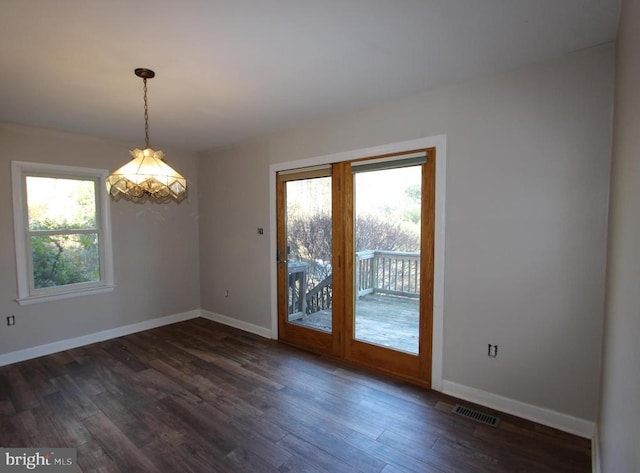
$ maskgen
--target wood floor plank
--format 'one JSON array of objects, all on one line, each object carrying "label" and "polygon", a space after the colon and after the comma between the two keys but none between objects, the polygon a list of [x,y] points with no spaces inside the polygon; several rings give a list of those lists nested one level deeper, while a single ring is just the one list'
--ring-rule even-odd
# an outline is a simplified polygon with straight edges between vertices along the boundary
[{"label": "wood floor plank", "polygon": [[491,454],[491,448],[483,449],[479,449],[477,444],[464,441],[453,441],[447,438],[441,437],[436,442],[431,451],[435,454],[436,462],[442,465],[446,465],[448,470],[464,472],[472,468],[476,468],[478,472],[492,473],[497,472],[504,471],[506,464],[513,471],[529,471],[539,473],[548,473],[545,469],[541,469],[540,465],[536,465],[521,457],[515,462],[508,453],[495,456]]},{"label": "wood floor plank", "polygon": [[332,394],[324,392],[320,392],[313,400],[310,404],[310,407],[319,412],[326,412],[339,423],[352,430],[357,431],[375,438],[382,434],[388,426],[385,421],[378,416],[373,416],[368,412],[358,403],[348,403]]},{"label": "wood floor plank", "polygon": [[[400,466],[391,464],[387,464],[381,473],[413,473],[409,470]],[[441,470],[432,469],[428,469],[423,472],[424,473],[441,473]]]},{"label": "wood floor plank", "polygon": [[121,471],[113,460],[102,447],[97,440],[92,438],[90,441],[77,445],[77,461],[83,472],[106,473],[121,473]]},{"label": "wood floor plank", "polygon": [[83,420],[84,424],[101,446],[122,472],[135,472],[160,473],[156,467],[147,456],[130,441],[111,421],[104,413],[100,412]]},{"label": "wood floor plank", "polygon": [[275,393],[257,389],[249,400],[254,406],[263,411],[266,418],[280,426],[284,430],[294,433],[304,438],[325,435],[340,439],[344,439],[351,433],[351,429],[335,422],[326,415],[320,415],[311,410],[306,408],[305,403],[282,391]]},{"label": "wood floor plank", "polygon": [[127,349],[127,345],[123,344],[119,339],[116,340],[105,342],[103,349],[115,359],[119,361],[130,369],[135,372],[143,370],[149,366],[141,360],[131,351]]},{"label": "wood floor plank", "polygon": [[80,364],[75,363],[73,366],[69,367],[69,375],[82,391],[89,397],[105,392],[107,389],[98,376],[95,367],[92,363]]},{"label": "wood floor plank", "polygon": [[41,364],[45,372],[47,372],[51,378],[62,376],[68,373],[68,366],[75,361],[72,355],[67,351],[62,351],[48,356],[39,358],[35,360],[30,360],[25,363],[29,363],[36,361]]},{"label": "wood floor plank", "polygon": [[194,454],[193,450],[188,449],[184,443],[174,444],[168,443],[162,439],[156,439],[152,442],[141,449],[149,458],[153,458],[154,463],[160,471],[165,472],[177,471],[177,465],[181,473],[193,473],[210,472],[215,473],[220,472],[209,463],[198,455]]},{"label": "wood floor plank", "polygon": [[55,392],[49,394],[43,398],[42,409],[43,413],[49,417],[60,438],[65,446],[70,447],[84,443],[92,439],[91,435],[84,426],[79,418],[75,414],[73,407],[68,403],[63,395],[59,392]]},{"label": "wood floor plank", "polygon": [[40,402],[37,396],[29,385],[20,371],[19,364],[15,365],[9,365],[2,370],[2,379],[0,379],[6,387],[6,391],[13,405],[16,412],[27,410],[40,406]]},{"label": "wood floor plank", "polygon": [[469,404],[451,397],[361,370],[204,319],[194,319],[0,368],[0,447],[77,447],[79,472],[306,473],[514,473],[587,473],[591,471],[590,441],[505,414],[498,428],[488,427],[450,413],[455,403]]},{"label": "wood floor plank", "polygon": [[11,389],[10,385],[9,380],[6,376],[0,373],[0,417],[6,417],[15,413],[16,411],[14,404],[11,398]]},{"label": "wood floor plank", "polygon": [[195,395],[203,399],[207,399],[207,396],[210,396],[212,392],[223,395],[225,392],[219,385],[205,377],[195,373],[182,369],[177,368],[161,359],[149,360],[149,365],[159,373],[174,381]]},{"label": "wood floor plank", "polygon": [[424,389],[406,383],[402,381],[371,376],[371,374],[363,370],[350,367],[337,367],[334,371],[334,375],[343,377],[353,383],[370,388],[378,392],[387,393],[395,398],[408,400],[415,403],[427,406],[432,405],[433,398],[423,396]]},{"label": "wood floor plank", "polygon": [[296,455],[291,457],[288,461],[279,468],[280,473],[331,473],[325,470],[311,464],[304,460],[302,457]]},{"label": "wood floor plank", "polygon": [[65,375],[54,378],[51,381],[58,389],[60,393],[71,406],[75,416],[80,419],[94,415],[99,411],[91,399],[67,373]]},{"label": "wood floor plank", "polygon": [[278,468],[292,456],[288,453],[286,460],[277,465],[274,465],[266,460],[261,456],[242,446],[239,446],[231,452],[225,457],[225,461],[237,471],[250,471],[256,473],[280,473]]},{"label": "wood floor plank", "polygon": [[44,366],[42,362],[46,357],[37,359],[31,360],[18,364],[17,366],[21,374],[32,390],[38,398],[56,391],[58,389],[51,383],[51,379],[56,376]]},{"label": "wood floor plank", "polygon": [[93,397],[94,403],[108,419],[137,447],[141,447],[153,441],[155,437],[154,431],[149,428],[137,415],[132,408],[128,408],[128,404],[126,399],[112,394],[107,391]]},{"label": "wood floor plank", "polygon": [[11,421],[15,427],[21,434],[22,441],[25,442],[25,447],[34,448],[41,446],[52,447],[57,447],[61,446],[61,442],[57,437],[47,418],[45,417],[39,417],[31,410],[26,411],[21,411],[12,417]]},{"label": "wood floor plank", "polygon": [[321,470],[336,473],[360,473],[360,470],[335,457],[331,454],[309,442],[292,434],[291,433],[277,443],[282,447],[298,455],[311,464],[319,466]]},{"label": "wood floor plank", "polygon": [[[516,458],[536,466],[537,470],[542,472],[584,470],[589,469],[591,464],[590,458],[585,454],[575,450],[571,444],[567,445],[547,436],[538,437],[535,432],[527,430],[523,433],[516,435],[514,430],[509,428],[506,422],[504,427],[497,432],[487,431],[487,427],[477,428],[474,436],[489,442],[498,442],[509,454],[509,458],[513,458],[514,463]],[[548,468],[544,465],[554,465]]]},{"label": "wood floor plank", "polygon": [[360,407],[366,412],[382,421],[388,430],[393,430],[405,433],[409,438],[422,440],[426,436],[436,435],[439,436],[448,435],[455,439],[461,436],[465,437],[473,435],[476,425],[468,420],[449,414],[445,415],[439,414],[429,408],[423,408],[421,412],[408,416],[403,411],[381,406],[380,404],[366,400],[362,402]]},{"label": "wood floor plank", "polygon": [[263,412],[256,409],[252,406],[242,400],[238,400],[233,407],[227,409],[221,399],[217,398],[218,399],[206,402],[216,409],[226,413],[231,419],[236,428],[247,435],[250,433],[259,435],[271,442],[276,442],[285,436],[289,432],[271,418]]},{"label": "wood floor plank", "polygon": [[[209,402],[203,402],[196,406],[189,405],[180,399],[175,399],[174,409],[178,407],[185,410],[182,414],[181,418],[189,418],[189,412],[193,412],[194,418],[189,421],[191,427],[202,432],[206,432],[207,436],[218,445],[223,445],[231,450],[224,458],[237,460],[245,457],[255,463],[263,463],[270,466],[264,469],[278,468],[292,456],[273,442],[288,434],[276,425],[259,419],[254,416],[250,426],[240,419],[234,417],[233,412],[228,412]],[[214,437],[220,435],[221,440]]]},{"label": "wood floor plank", "polygon": [[[413,473],[422,473],[426,472],[441,473],[447,472],[447,470],[442,470],[438,468],[412,456],[407,455],[401,451],[395,449],[358,432],[353,432],[345,441],[370,455],[383,461],[388,465],[399,467]],[[422,448],[426,451],[428,447],[426,445]]]},{"label": "wood floor plank", "polygon": [[432,449],[436,442],[441,436],[436,432],[422,432],[418,435],[413,431],[409,433],[405,430],[401,432],[392,428],[388,428],[381,435],[376,438],[377,442],[397,449],[405,452],[409,455],[417,455],[418,459],[421,451]]},{"label": "wood floor plank", "polygon": [[219,419],[200,414],[206,408],[205,404],[194,406],[183,401],[184,400],[167,397],[160,402],[165,409],[165,412],[172,425],[179,425],[193,437],[198,436],[206,439],[213,445],[213,449],[218,452],[221,457],[226,455],[237,447],[237,436],[235,432],[229,432],[228,423],[226,419],[221,425]]}]

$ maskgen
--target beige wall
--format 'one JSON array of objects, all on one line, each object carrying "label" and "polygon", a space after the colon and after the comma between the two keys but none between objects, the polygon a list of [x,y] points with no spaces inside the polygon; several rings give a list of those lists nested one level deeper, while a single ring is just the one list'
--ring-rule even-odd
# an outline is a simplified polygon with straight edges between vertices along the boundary
[{"label": "beige wall", "polygon": [[603,361],[602,394],[600,421],[600,448],[603,472],[608,473],[640,472],[640,332],[640,76],[640,3],[636,0],[622,0],[621,23],[617,46],[614,139],[609,236],[605,346]]},{"label": "beige wall", "polygon": [[[155,205],[142,205],[121,201],[111,203],[115,288],[113,292],[52,302],[21,306],[16,303],[17,292],[11,193],[11,161],[15,160],[80,166],[114,170],[130,159],[128,150],[137,145],[8,124],[0,124],[0,290],[0,355],[57,341],[73,338],[169,315],[190,311],[199,308],[198,208],[197,193],[197,157],[192,153],[166,149],[167,161],[190,179],[190,199],[179,204]],[[6,326],[5,316],[16,315],[16,326]]]},{"label": "beige wall", "polygon": [[[440,134],[447,134],[446,216],[443,377],[448,381],[594,422],[597,416],[604,292],[606,225],[610,159],[613,68],[613,46],[608,44],[490,78],[483,78],[455,87],[425,93],[288,130],[238,146],[204,153],[200,160],[192,153],[166,149],[169,162],[191,179],[190,199],[178,205],[139,205],[121,201],[112,203],[116,290],[111,293],[21,307],[16,304],[15,264],[10,187],[10,160],[24,160],[114,169],[123,163],[131,144],[14,125],[0,125],[0,215],[0,354],[201,308],[270,330],[271,287],[269,165]],[[610,340],[616,340],[638,326],[625,322],[625,307],[632,307],[630,296],[616,296],[617,281],[633,281],[617,252],[631,244],[631,229],[613,220],[612,233],[622,242],[611,247],[615,259],[610,278]],[[620,413],[612,407],[623,394],[611,388],[615,382],[604,384],[603,445],[609,445]],[[619,351],[608,344],[606,376],[614,380],[627,375],[619,358],[638,354],[627,341]],[[636,182],[618,188],[613,210],[621,215],[629,210]],[[617,156],[626,156],[633,144],[633,130],[617,140]],[[486,358],[487,342],[501,346],[498,359]],[[624,175],[631,162],[619,157],[618,173]],[[7,328],[3,317],[16,314],[17,325]],[[265,235],[257,235],[256,227],[265,227]],[[207,185],[196,188],[199,175]]]},{"label": "beige wall", "polygon": [[[591,421],[597,417],[603,308],[613,80],[613,45],[607,44],[495,77],[476,80],[456,87],[428,92],[363,110],[290,129],[250,143],[204,153],[199,173],[208,183],[200,191],[201,308],[267,329],[271,327],[270,304],[269,190],[269,165],[445,133],[447,137],[446,220],[444,311],[444,380]],[[486,357],[487,343],[499,344],[500,356],[495,360]],[[265,236],[257,236],[255,227],[266,227]]]}]

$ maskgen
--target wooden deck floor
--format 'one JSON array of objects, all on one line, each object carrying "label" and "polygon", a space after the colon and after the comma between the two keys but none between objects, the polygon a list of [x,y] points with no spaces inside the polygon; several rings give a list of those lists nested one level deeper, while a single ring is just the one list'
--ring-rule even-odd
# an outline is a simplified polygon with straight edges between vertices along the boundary
[{"label": "wooden deck floor", "polygon": [[[359,298],[356,305],[356,339],[379,345],[396,349],[414,354],[418,353],[419,334],[418,325],[418,299],[375,294],[371,294]],[[331,331],[331,310],[324,310],[303,317],[293,323],[318,330]]]},{"label": "wooden deck floor", "polygon": [[590,473],[590,441],[503,414],[497,429],[451,414],[452,407],[460,401],[438,393],[359,371],[284,345],[203,319],[195,319],[7,366],[0,367],[0,448],[50,447],[77,448],[78,472],[218,473]]}]

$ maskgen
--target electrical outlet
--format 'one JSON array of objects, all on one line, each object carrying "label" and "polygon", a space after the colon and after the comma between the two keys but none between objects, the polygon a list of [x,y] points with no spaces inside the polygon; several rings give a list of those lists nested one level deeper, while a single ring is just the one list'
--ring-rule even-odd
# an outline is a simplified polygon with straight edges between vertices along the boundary
[{"label": "electrical outlet", "polygon": [[13,315],[9,316],[7,316],[7,324],[8,326],[12,326],[15,325],[15,316]]},{"label": "electrical outlet", "polygon": [[264,233],[264,229],[262,227],[258,227],[257,230],[257,234],[259,235],[263,235]]},{"label": "electrical outlet", "polygon": [[498,345],[496,345],[488,344],[488,356],[493,358],[497,357],[498,351]]}]

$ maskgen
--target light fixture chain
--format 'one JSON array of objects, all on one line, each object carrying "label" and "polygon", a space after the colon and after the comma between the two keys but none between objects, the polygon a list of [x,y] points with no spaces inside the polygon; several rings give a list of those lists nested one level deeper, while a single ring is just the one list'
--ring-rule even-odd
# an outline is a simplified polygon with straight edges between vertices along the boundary
[{"label": "light fixture chain", "polygon": [[145,129],[145,138],[146,148],[150,148],[149,142],[150,142],[149,136],[148,111],[147,88],[147,79],[145,76],[143,79],[144,87],[143,85],[144,95],[144,107]]},{"label": "light fixture chain", "polygon": [[120,195],[133,200],[144,199],[148,196],[161,200],[172,198],[179,201],[186,197],[187,187],[187,180],[176,171],[163,161],[164,153],[160,150],[154,150],[150,148],[149,130],[149,119],[147,89],[147,80],[155,77],[155,72],[145,68],[136,68],[134,72],[136,76],[143,79],[145,132],[145,140],[146,146],[144,150],[137,148],[129,152],[134,159],[118,169],[107,177],[107,190],[116,200]]}]

